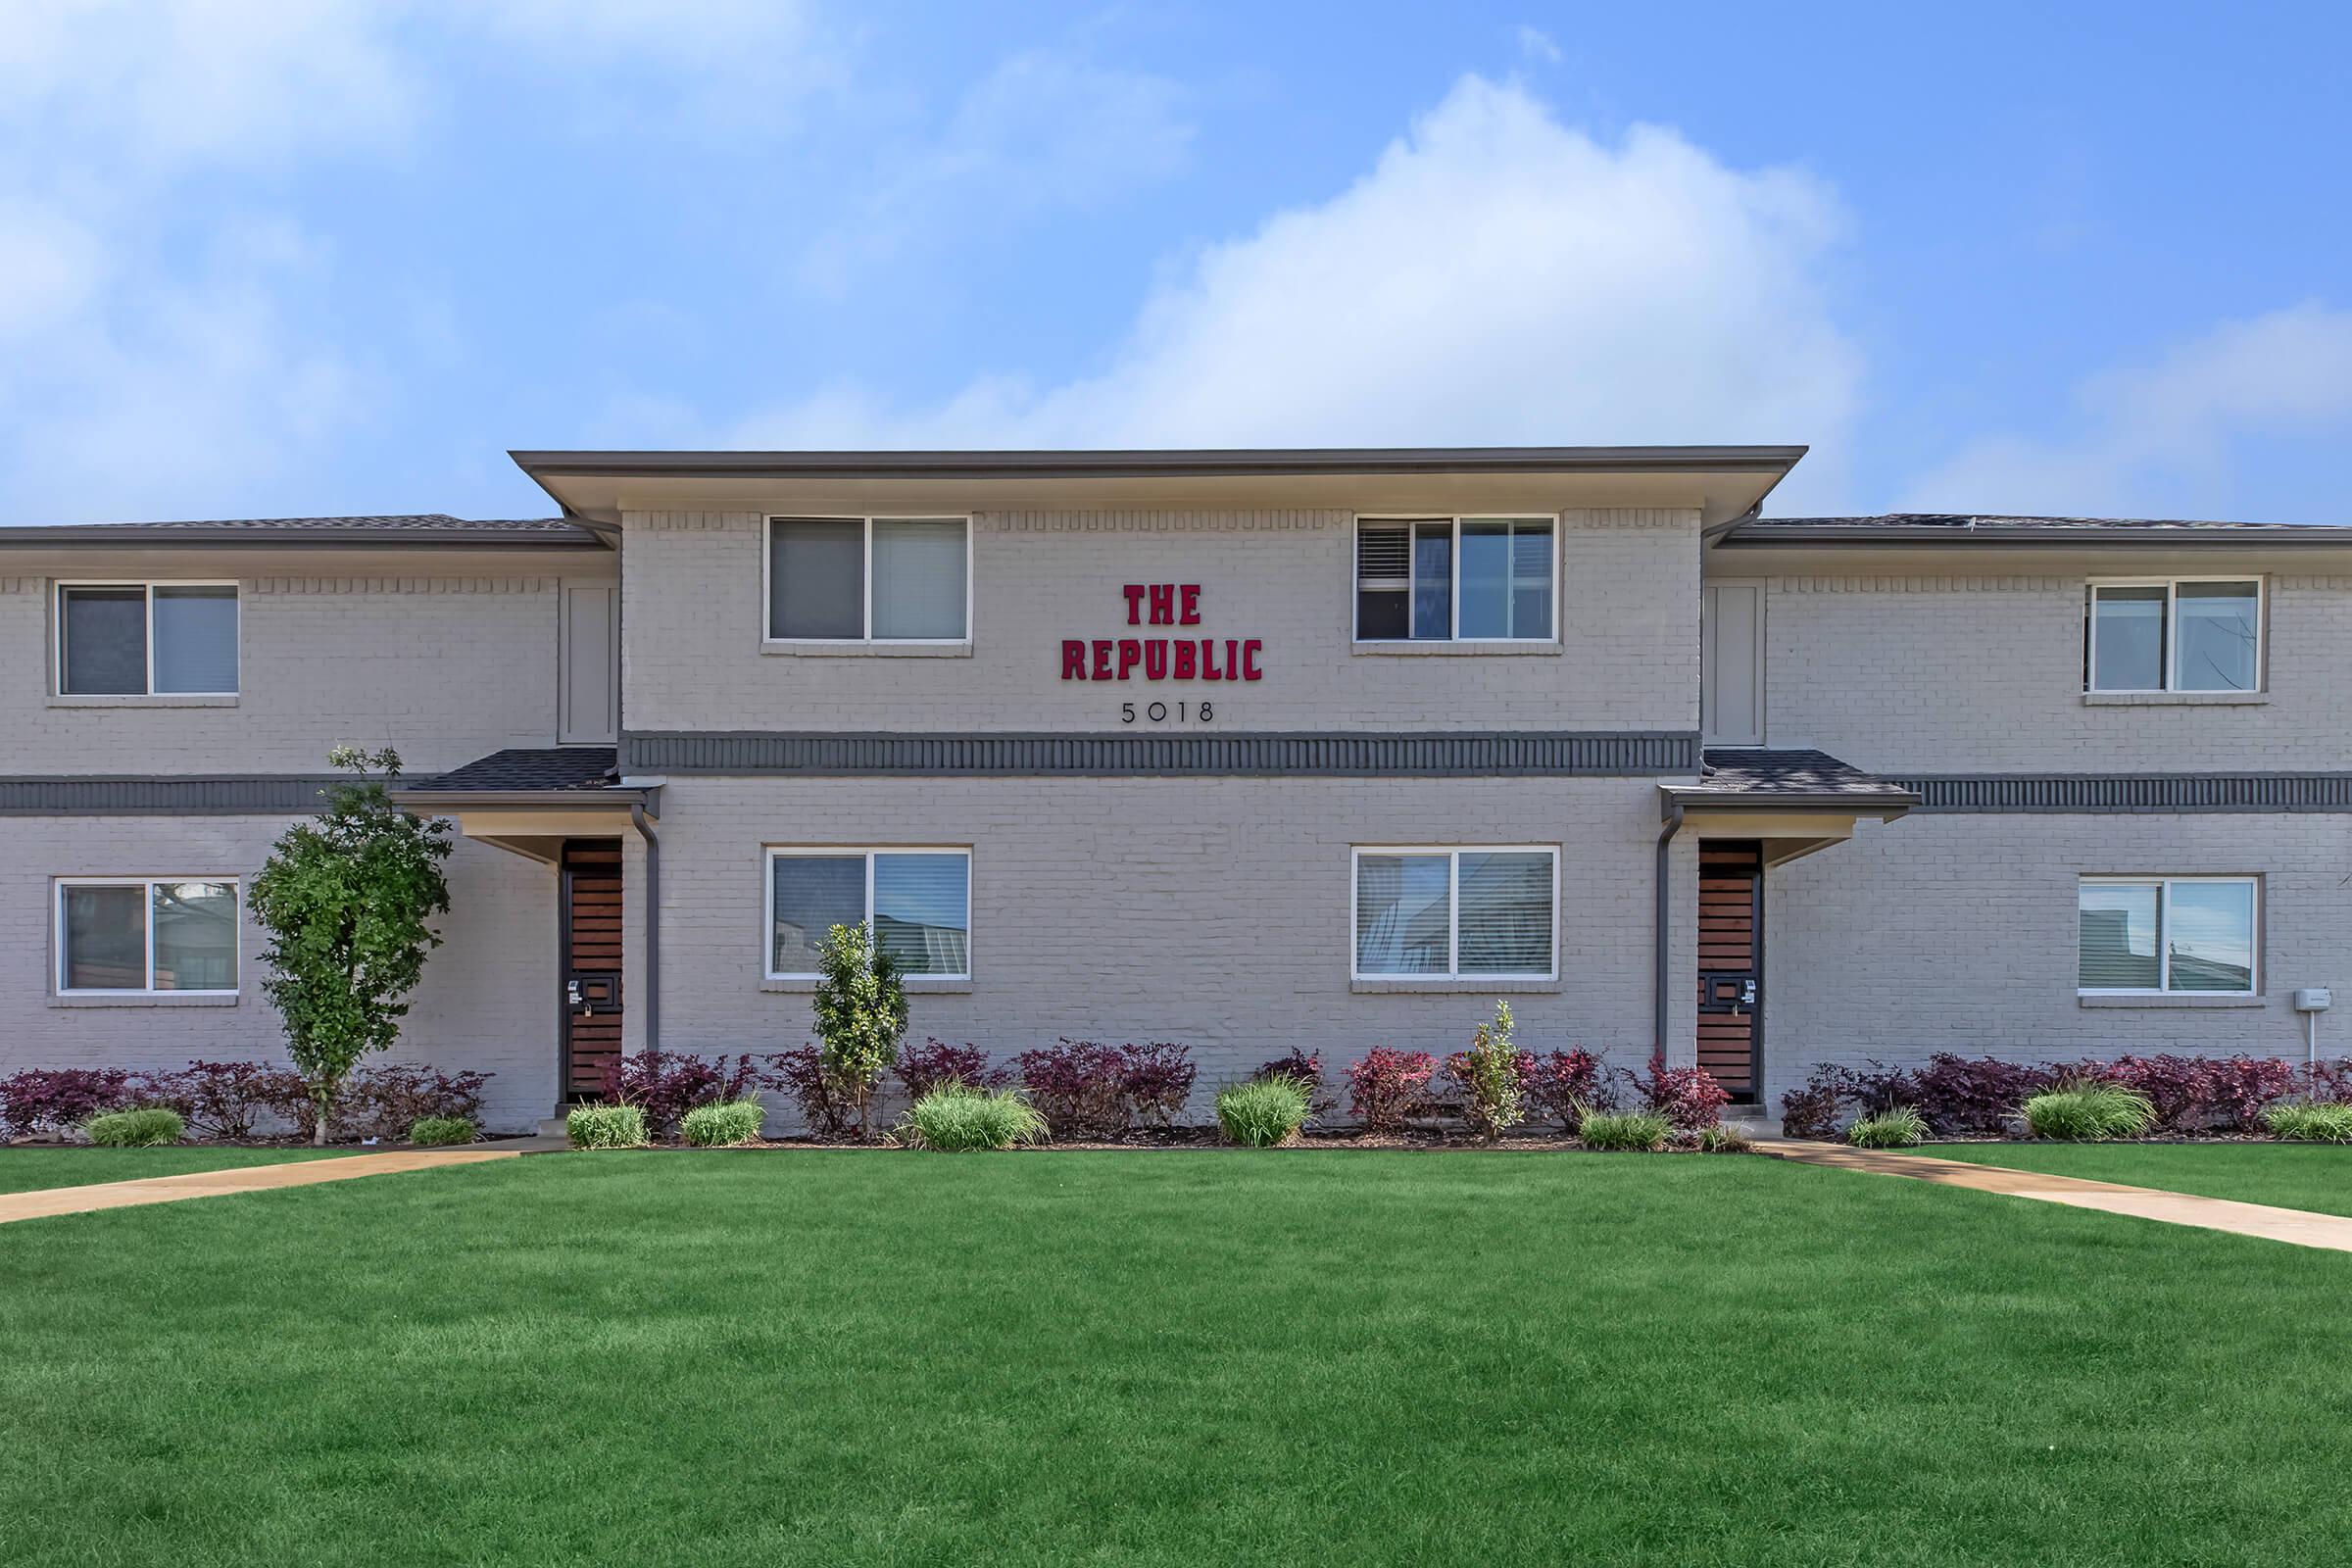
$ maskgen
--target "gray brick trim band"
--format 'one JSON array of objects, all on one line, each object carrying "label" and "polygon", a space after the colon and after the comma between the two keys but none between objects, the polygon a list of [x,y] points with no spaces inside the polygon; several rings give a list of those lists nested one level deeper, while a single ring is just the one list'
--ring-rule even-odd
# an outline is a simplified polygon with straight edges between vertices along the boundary
[{"label": "gray brick trim band", "polygon": [[642,732],[623,737],[620,767],[624,774],[957,775],[1082,776],[1642,776],[1694,773],[1698,766],[1698,737],[1689,732],[1333,734],[1240,733],[1169,736],[1111,734],[839,734]]},{"label": "gray brick trim band", "polygon": [[2352,773],[2241,773],[2237,774],[2138,774],[2083,775],[2032,774],[1897,776],[1896,780],[1922,797],[1916,811],[1954,813],[2108,813],[2352,812]]},{"label": "gray brick trim band", "polygon": [[338,778],[324,775],[220,775],[172,778],[108,776],[0,778],[0,816],[304,814],[320,808],[320,791]]}]

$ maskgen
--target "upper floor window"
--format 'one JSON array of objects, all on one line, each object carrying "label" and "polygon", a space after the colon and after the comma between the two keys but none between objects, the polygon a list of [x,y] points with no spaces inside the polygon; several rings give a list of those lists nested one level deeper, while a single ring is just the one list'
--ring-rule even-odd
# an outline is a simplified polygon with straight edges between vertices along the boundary
[{"label": "upper floor window", "polygon": [[57,587],[56,687],[60,695],[235,695],[238,689],[238,597],[234,583],[68,583]]},{"label": "upper floor window", "polygon": [[57,883],[57,985],[60,993],[174,994],[234,994],[238,988],[238,885],[233,881],[150,878],[70,879]]},{"label": "upper floor window", "polygon": [[2262,609],[2260,580],[2135,580],[2093,582],[2087,589],[2084,689],[2095,692],[2250,692],[2260,689],[2262,677]]},{"label": "upper floor window", "polygon": [[778,641],[863,641],[881,643],[956,643],[969,639],[970,523],[965,517],[771,517],[766,531],[767,639]]},{"label": "upper floor window", "polygon": [[1554,636],[1556,567],[1554,519],[1542,517],[1359,518],[1356,539],[1356,640],[1550,641]]},{"label": "upper floor window", "polygon": [[2082,877],[2079,886],[2079,989],[2085,992],[2251,993],[2255,990],[2256,884],[2252,877]]}]

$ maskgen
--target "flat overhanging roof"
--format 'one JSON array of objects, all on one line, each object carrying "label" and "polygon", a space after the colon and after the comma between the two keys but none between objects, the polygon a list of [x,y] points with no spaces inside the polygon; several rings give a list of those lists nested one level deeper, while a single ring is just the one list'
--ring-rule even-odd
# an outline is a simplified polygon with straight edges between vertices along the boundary
[{"label": "flat overhanging roof", "polygon": [[921,451],[514,451],[510,456],[570,514],[613,522],[630,510],[981,510],[1031,507],[1236,507],[1450,510],[1648,506],[1697,509],[1711,525],[1750,513],[1807,450],[1801,446],[1558,447]]}]

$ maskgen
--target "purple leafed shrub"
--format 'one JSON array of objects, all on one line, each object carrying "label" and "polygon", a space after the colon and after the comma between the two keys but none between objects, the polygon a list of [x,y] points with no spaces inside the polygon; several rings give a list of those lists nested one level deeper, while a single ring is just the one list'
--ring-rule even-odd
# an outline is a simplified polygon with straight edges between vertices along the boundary
[{"label": "purple leafed shrub", "polygon": [[1617,1097],[1597,1054],[1582,1048],[1523,1055],[1521,1073],[1524,1095],[1537,1119],[1557,1121],[1564,1130],[1575,1132],[1586,1109],[1611,1109]]},{"label": "purple leafed shrub", "polygon": [[2147,1056],[2127,1055],[2105,1064],[2083,1062],[2069,1070],[2071,1074],[2135,1089],[2148,1097],[2156,1112],[2152,1130],[2170,1133],[2197,1132],[2219,1126],[2243,1132],[2260,1129],[2262,1107],[2293,1091],[2296,1069],[2278,1058],[2256,1058],[2242,1054],[2227,1058],[2207,1058],[2171,1054]]},{"label": "purple leafed shrub", "polygon": [[974,1089],[994,1089],[1002,1086],[1006,1076],[1003,1069],[992,1066],[988,1053],[968,1043],[958,1047],[928,1038],[922,1046],[902,1045],[893,1065],[909,1101],[918,1100],[933,1089],[956,1082]]},{"label": "purple leafed shrub", "polygon": [[1370,1132],[1397,1132],[1425,1102],[1438,1065],[1430,1053],[1380,1048],[1349,1063],[1347,1069],[1350,1110]]},{"label": "purple leafed shrub", "polygon": [[1035,1106],[1046,1118],[1052,1135],[1058,1140],[1110,1137],[1124,1130],[1127,1123],[1126,1058],[1120,1051],[1098,1043],[1061,1040],[1054,1046],[1035,1049],[1015,1054],[1013,1064]]},{"label": "purple leafed shrub", "polygon": [[452,1073],[422,1064],[395,1063],[357,1070],[346,1082],[331,1133],[390,1140],[405,1139],[416,1120],[428,1117],[459,1117],[478,1123],[483,1093],[490,1075],[473,1071]]},{"label": "purple leafed shrub", "polygon": [[1730,1102],[1730,1095],[1707,1069],[1698,1066],[1669,1067],[1654,1054],[1647,1076],[1636,1078],[1635,1085],[1648,1108],[1662,1115],[1679,1131],[1694,1132],[1719,1124],[1721,1108]]},{"label": "purple leafed shrub", "polygon": [[1327,1114],[1338,1103],[1324,1083],[1320,1054],[1295,1050],[1261,1064],[1250,1076],[1253,1081],[1276,1076],[1286,1076],[1303,1083],[1308,1087],[1310,1118]]},{"label": "purple leafed shrub", "polygon": [[1940,1135],[1995,1135],[2003,1132],[2027,1100],[2051,1088],[2060,1074],[2048,1063],[2033,1064],[1937,1053],[1911,1078],[1912,1098],[1904,1102],[1917,1107],[1932,1132]]},{"label": "purple leafed shrub", "polygon": [[843,1136],[857,1123],[858,1112],[858,1099],[851,1088],[837,1082],[824,1068],[819,1050],[812,1045],[765,1055],[768,1069],[762,1076],[763,1086],[785,1095],[796,1104],[808,1129],[818,1137],[835,1138]]},{"label": "purple leafed shrub", "polygon": [[182,1116],[190,1135],[199,1139],[244,1141],[260,1135],[266,1117],[286,1114],[284,1107],[299,1102],[308,1106],[308,1097],[298,1074],[289,1066],[250,1061],[198,1061],[176,1072],[150,1074],[141,1086],[143,1102],[171,1107]]},{"label": "purple leafed shrub", "polygon": [[2298,1074],[2299,1093],[2315,1102],[2335,1103],[2352,1102],[2352,1057],[2331,1062],[2320,1060]]},{"label": "purple leafed shrub", "polygon": [[11,1136],[66,1132],[98,1113],[131,1107],[136,1102],[132,1074],[118,1068],[29,1069],[0,1080],[0,1123]]},{"label": "purple leafed shrub", "polygon": [[675,1137],[678,1119],[698,1105],[741,1099],[759,1089],[760,1076],[750,1054],[707,1058],[692,1054],[662,1052],[625,1055],[606,1070],[605,1093],[607,1100],[637,1106],[643,1111],[651,1137]]},{"label": "purple leafed shrub", "polygon": [[1197,1076],[1197,1067],[1189,1058],[1189,1049],[1179,1044],[1156,1042],[1141,1046],[1127,1044],[1120,1049],[1122,1089],[1129,1116],[1139,1122],[1164,1128],[1172,1125],[1185,1108]]}]

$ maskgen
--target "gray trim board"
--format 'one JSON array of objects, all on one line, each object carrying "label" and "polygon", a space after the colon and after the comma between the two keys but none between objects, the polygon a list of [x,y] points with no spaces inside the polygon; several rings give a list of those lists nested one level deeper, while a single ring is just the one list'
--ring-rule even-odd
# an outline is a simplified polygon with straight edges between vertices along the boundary
[{"label": "gray trim board", "polygon": [[1809,450],[1803,446],[1645,446],[1638,447],[1549,447],[937,451],[637,451],[514,450],[508,456],[532,478],[609,476],[986,478],[1329,475],[1445,473],[1787,471]]},{"label": "gray trim board", "polygon": [[77,776],[0,778],[0,816],[308,814],[321,808],[320,791],[334,783],[348,781],[349,775],[208,775],[172,778],[150,776]]},{"label": "gray trim board", "polygon": [[1921,801],[1914,810],[1932,813],[2111,813],[2352,812],[2352,773],[2143,774],[1991,774],[1889,775],[1893,781],[1918,793]]},{"label": "gray trim board", "polygon": [[1699,738],[1692,732],[1634,732],[1348,734],[1232,733],[1216,735],[1153,736],[1090,733],[1004,734],[845,734],[658,732],[624,734],[621,749],[623,774],[1026,776],[1647,776],[1696,772]]}]

